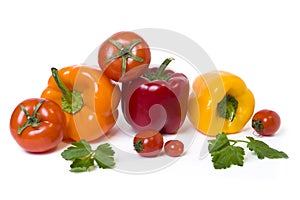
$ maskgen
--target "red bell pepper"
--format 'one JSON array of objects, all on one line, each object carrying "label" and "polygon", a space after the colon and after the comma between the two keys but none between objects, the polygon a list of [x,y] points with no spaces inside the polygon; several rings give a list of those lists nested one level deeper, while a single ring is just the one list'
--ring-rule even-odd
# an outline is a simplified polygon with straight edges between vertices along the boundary
[{"label": "red bell pepper", "polygon": [[163,133],[176,133],[183,123],[185,119],[187,111],[187,104],[189,92],[189,80],[184,74],[175,72],[171,70],[165,70],[167,66],[174,58],[168,58],[163,62],[159,68],[150,68],[144,75],[137,78],[122,85],[122,111],[127,122],[137,131],[148,129],[159,131]]}]

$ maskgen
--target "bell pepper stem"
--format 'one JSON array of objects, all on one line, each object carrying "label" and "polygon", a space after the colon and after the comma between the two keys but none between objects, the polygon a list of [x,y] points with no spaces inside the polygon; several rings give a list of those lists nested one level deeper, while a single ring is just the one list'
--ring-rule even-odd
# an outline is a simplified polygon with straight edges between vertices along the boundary
[{"label": "bell pepper stem", "polygon": [[62,93],[64,97],[68,103],[72,103],[72,94],[70,90],[68,89],[60,78],[58,74],[58,70],[55,68],[51,68],[52,75],[57,85]]},{"label": "bell pepper stem", "polygon": [[62,101],[62,109],[66,112],[72,114],[74,114],[80,111],[83,106],[83,100],[80,92],[72,90],[69,90],[59,76],[58,71],[56,68],[51,68],[52,74],[53,77],[58,87],[62,93],[63,94]]},{"label": "bell pepper stem", "polygon": [[34,111],[33,112],[31,116],[23,105],[20,105],[22,111],[24,112],[27,119],[26,123],[20,127],[19,125],[18,127],[18,132],[16,133],[20,134],[24,131],[23,130],[30,126],[35,127],[39,126],[40,124],[40,118],[38,117],[38,113],[37,113],[39,109],[45,100],[41,100],[35,107]]},{"label": "bell pepper stem", "polygon": [[166,59],[165,59],[163,63],[161,64],[156,73],[157,77],[161,77],[163,74],[166,68],[172,60],[173,60],[175,59],[171,57]]},{"label": "bell pepper stem", "polygon": [[222,117],[231,121],[232,122],[234,120],[236,113],[238,105],[238,101],[232,96],[231,95],[227,95],[218,103],[217,107],[217,111],[220,117]]},{"label": "bell pepper stem", "polygon": [[143,76],[151,81],[156,80],[163,80],[168,81],[170,79],[170,75],[169,74],[165,74],[164,72],[166,68],[172,60],[176,60],[175,59],[171,57],[164,60],[164,61],[156,71],[154,72],[147,73],[143,75]]}]

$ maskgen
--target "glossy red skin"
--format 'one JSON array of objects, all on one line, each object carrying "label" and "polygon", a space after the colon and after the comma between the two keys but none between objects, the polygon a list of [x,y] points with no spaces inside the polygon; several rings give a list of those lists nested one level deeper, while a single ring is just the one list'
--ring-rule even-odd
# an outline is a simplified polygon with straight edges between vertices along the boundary
[{"label": "glossy red skin", "polygon": [[255,120],[260,120],[262,123],[263,127],[264,127],[262,131],[254,130],[259,134],[265,136],[271,136],[275,134],[278,130],[280,128],[281,122],[280,116],[274,111],[265,109],[263,110],[261,110],[255,113],[252,119],[252,121]]},{"label": "glossy red skin", "polygon": [[150,49],[146,41],[142,37],[137,34],[133,32],[119,32],[115,34],[110,37],[120,43],[124,47],[128,46],[132,42],[137,39],[141,39],[142,41],[133,47],[131,51],[133,54],[143,59],[143,62],[139,62],[130,58],[126,59],[126,72],[124,76],[122,76],[122,58],[120,57],[113,60],[107,63],[105,63],[107,59],[116,53],[118,53],[120,50],[108,40],[109,38],[102,43],[99,48],[98,55],[98,63],[104,72],[106,76],[115,81],[126,82],[134,79],[141,75],[148,69],[151,59],[151,54]]},{"label": "glossy red skin", "polygon": [[11,116],[10,123],[10,130],[11,134],[17,143],[26,151],[34,153],[39,153],[48,151],[53,149],[62,141],[64,132],[63,131],[65,126],[66,120],[65,115],[59,105],[54,102],[50,100],[46,100],[41,106],[38,111],[41,122],[39,126],[35,127],[30,126],[26,128],[18,135],[18,126],[22,127],[27,121],[25,114],[21,109],[20,105],[23,105],[31,116],[35,107],[43,98],[31,98],[24,101],[17,105],[13,112]]},{"label": "glossy red skin", "polygon": [[[189,82],[186,76],[180,73],[175,73],[170,70],[164,71],[172,76],[168,81],[158,80],[151,81],[143,77],[138,78],[122,85],[122,111],[127,122],[137,131],[149,129],[172,134],[176,133],[183,123],[185,119],[187,111],[187,103],[189,92]],[[152,68],[147,71],[157,70],[157,68]]]},{"label": "glossy red skin", "polygon": [[173,157],[177,157],[181,156],[184,150],[184,145],[181,141],[177,140],[170,140],[166,142],[164,146],[165,153],[169,156]]},{"label": "glossy red skin", "polygon": [[163,143],[163,138],[162,134],[156,131],[152,130],[143,130],[145,131],[141,131],[135,135],[133,142],[135,143],[139,141],[143,141],[143,144],[142,144],[144,148],[141,152],[138,152],[138,154],[144,157],[154,157],[158,155],[161,151],[163,147],[164,141]]}]

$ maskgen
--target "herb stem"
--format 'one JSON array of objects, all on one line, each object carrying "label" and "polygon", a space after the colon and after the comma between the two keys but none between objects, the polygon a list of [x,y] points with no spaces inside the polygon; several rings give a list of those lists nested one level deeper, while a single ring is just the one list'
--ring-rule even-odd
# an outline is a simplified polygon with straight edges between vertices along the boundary
[{"label": "herb stem", "polygon": [[248,144],[250,142],[243,140],[235,140],[229,139],[229,142],[233,142],[232,146],[233,145],[234,145],[238,143],[243,143],[241,142],[246,143]]}]

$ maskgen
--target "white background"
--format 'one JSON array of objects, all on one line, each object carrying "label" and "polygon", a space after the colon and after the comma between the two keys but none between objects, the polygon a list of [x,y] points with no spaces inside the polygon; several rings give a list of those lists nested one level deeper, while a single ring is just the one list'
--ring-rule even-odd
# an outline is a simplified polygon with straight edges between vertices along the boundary
[{"label": "white background", "polygon": [[[12,0],[0,2],[0,59],[1,63],[0,84],[1,91],[0,98],[0,199],[109,199],[237,199],[267,199],[299,198],[297,182],[299,178],[299,125],[299,77],[296,71],[300,65],[299,57],[300,35],[299,23],[300,15],[298,1],[265,1],[261,0],[241,1],[160,1],[116,1],[55,1],[22,1]],[[163,28],[181,33],[198,43],[208,54],[218,69],[226,70],[242,77],[256,97],[256,111],[263,108],[276,110],[281,115],[282,127],[276,136],[262,139],[271,146],[286,152],[290,158],[279,160],[257,160],[251,153],[247,152],[244,166],[221,170],[214,170],[209,156],[199,160],[199,153],[203,136],[199,134],[184,156],[172,165],[154,173],[134,175],[111,170],[96,170],[88,173],[76,174],[69,172],[69,163],[60,157],[62,146],[51,154],[34,155],[26,153],[17,145],[10,135],[9,128],[9,120],[12,111],[19,102],[31,97],[38,97],[46,85],[51,67],[61,67],[80,63],[104,40],[115,32],[142,28]],[[243,132],[233,137],[241,139],[252,133],[248,123]],[[123,160],[118,157],[117,164]],[[132,141],[123,141],[130,144]]]}]

